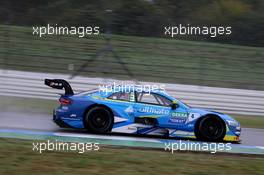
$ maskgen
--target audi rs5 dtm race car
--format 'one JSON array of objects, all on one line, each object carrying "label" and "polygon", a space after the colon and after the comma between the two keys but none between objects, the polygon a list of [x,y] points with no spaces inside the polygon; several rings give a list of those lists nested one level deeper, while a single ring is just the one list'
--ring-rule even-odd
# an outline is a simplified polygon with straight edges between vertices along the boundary
[{"label": "audi rs5 dtm race car", "polygon": [[129,88],[118,91],[109,91],[94,90],[75,94],[67,81],[60,79],[45,79],[45,84],[53,88],[65,90],[65,94],[61,95],[60,100],[60,106],[54,110],[53,121],[61,127],[67,127],[79,129],[85,129],[90,132],[102,134],[110,132],[130,133],[148,135],[161,135],[169,137],[198,139],[204,141],[227,141],[238,142],[241,130],[239,123],[231,117],[225,114],[207,109],[193,108],[176,99],[165,92],[158,89],[147,91],[143,91]]}]

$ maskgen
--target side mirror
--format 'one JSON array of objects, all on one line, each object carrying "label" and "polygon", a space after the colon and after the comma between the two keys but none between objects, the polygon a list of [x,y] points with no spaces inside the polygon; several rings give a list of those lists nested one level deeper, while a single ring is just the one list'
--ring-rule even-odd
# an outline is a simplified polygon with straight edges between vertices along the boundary
[{"label": "side mirror", "polygon": [[171,109],[174,110],[178,108],[178,105],[176,101],[173,101],[171,105]]}]

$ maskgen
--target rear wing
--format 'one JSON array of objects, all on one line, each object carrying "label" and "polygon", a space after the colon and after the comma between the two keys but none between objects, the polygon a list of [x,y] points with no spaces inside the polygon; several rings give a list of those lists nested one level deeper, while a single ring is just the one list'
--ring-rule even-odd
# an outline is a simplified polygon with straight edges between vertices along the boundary
[{"label": "rear wing", "polygon": [[44,82],[44,84],[50,87],[57,89],[64,89],[65,91],[65,95],[74,95],[74,93],[70,85],[66,80],[60,79],[45,79]]}]

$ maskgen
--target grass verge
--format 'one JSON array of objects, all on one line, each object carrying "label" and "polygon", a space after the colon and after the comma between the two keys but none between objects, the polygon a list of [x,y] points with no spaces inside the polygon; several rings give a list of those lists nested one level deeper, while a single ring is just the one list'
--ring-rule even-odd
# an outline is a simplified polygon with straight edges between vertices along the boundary
[{"label": "grass verge", "polygon": [[245,128],[257,128],[264,129],[264,116],[246,116],[232,115],[236,120],[240,122],[241,126]]},{"label": "grass verge", "polygon": [[59,152],[53,151],[45,152],[41,154],[32,150],[32,141],[15,139],[6,139],[0,138],[0,174],[16,175],[47,174],[65,175],[76,174],[105,174],[114,175],[118,174],[129,175],[142,174],[146,175],[151,174],[164,174],[168,175],[173,174],[205,175],[206,174],[237,174],[241,175],[256,174],[263,174],[264,168],[263,164],[264,158],[262,157],[245,156],[223,155],[219,154],[183,153],[178,152],[173,154],[167,152],[151,150],[134,150],[126,148],[124,149],[101,147],[99,151],[88,152],[81,154],[74,152]]},{"label": "grass verge", "polygon": [[59,104],[58,100],[54,100],[36,99],[30,98],[16,97],[0,96],[0,111],[3,112],[7,111],[8,112],[13,112],[32,113],[49,113],[51,114],[54,108],[58,106]]}]

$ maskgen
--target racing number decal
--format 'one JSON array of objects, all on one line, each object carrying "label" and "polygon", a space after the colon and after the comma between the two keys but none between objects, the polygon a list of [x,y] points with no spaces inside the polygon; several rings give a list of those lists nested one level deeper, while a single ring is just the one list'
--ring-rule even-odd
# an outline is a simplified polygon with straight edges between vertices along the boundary
[{"label": "racing number decal", "polygon": [[189,113],[187,123],[191,122],[200,117],[200,114],[198,113]]},{"label": "racing number decal", "polygon": [[169,122],[173,123],[184,124],[182,123],[187,123],[191,122],[200,117],[200,114],[198,113],[193,113],[177,112],[173,112],[172,111],[171,116],[169,120]]},{"label": "racing number decal", "polygon": [[131,92],[130,95],[130,100],[129,98],[130,102],[135,102],[135,96],[134,92]]}]

